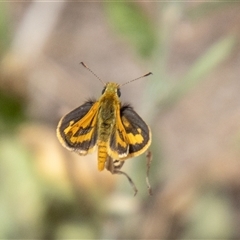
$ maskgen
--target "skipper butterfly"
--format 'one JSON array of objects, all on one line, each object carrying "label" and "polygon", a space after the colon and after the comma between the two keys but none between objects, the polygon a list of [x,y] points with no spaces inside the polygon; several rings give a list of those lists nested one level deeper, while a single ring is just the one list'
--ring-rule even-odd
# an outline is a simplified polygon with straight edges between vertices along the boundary
[{"label": "skipper butterfly", "polygon": [[[124,160],[137,156],[145,152],[149,147],[151,143],[151,131],[147,124],[142,119],[133,109],[129,104],[121,104],[120,99],[120,87],[128,83],[149,75],[152,73],[148,73],[138,78],[121,85],[113,82],[104,83],[97,75],[82,62],[80,63],[99,79],[104,85],[102,92],[102,96],[97,100],[91,100],[86,102],[63,117],[59,122],[57,129],[57,136],[61,144],[70,151],[73,151],[83,156],[94,151],[97,146],[98,156],[98,170],[101,171],[105,168],[113,174],[122,174],[126,176],[133,188],[136,196],[137,189],[131,178],[124,172],[120,171],[120,170],[124,163]],[[151,188],[147,178],[147,182],[150,195],[151,193]],[[151,160],[148,157],[148,172]]]}]

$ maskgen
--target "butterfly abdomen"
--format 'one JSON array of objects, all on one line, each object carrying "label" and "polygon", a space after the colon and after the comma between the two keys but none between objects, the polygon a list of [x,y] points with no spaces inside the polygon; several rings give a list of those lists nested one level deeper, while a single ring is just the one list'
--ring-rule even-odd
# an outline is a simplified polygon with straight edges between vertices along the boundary
[{"label": "butterfly abdomen", "polygon": [[99,122],[98,145],[98,167],[99,171],[102,171],[105,167],[105,163],[107,159],[108,153],[108,142],[112,129],[112,123],[105,122],[101,120]]},{"label": "butterfly abdomen", "polygon": [[98,146],[98,170],[101,171],[105,168],[105,163],[107,159],[108,154],[107,153],[107,143],[102,141],[99,141]]},{"label": "butterfly abdomen", "polygon": [[98,168],[101,172],[105,167],[105,163],[107,160],[109,149],[109,140],[112,132],[115,127],[116,123],[116,106],[117,102],[115,101],[114,96],[108,96],[101,99],[101,107],[99,111],[98,120]]}]

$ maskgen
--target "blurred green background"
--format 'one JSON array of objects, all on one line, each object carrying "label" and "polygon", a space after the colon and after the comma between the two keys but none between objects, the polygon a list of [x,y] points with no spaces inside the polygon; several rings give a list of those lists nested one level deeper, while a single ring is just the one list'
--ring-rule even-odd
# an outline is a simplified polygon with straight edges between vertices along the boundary
[{"label": "blurred green background", "polygon": [[[55,239],[224,239],[240,238],[240,70],[240,24],[240,3],[168,2],[45,2],[0,2],[0,201],[0,239],[18,238]],[[113,81],[121,84],[151,71],[154,75],[122,87],[122,102],[130,102],[152,129],[153,140],[150,148],[153,154],[150,178],[154,195],[149,197],[146,185],[146,161],[144,155],[127,161],[123,168],[133,179],[139,191],[135,198],[131,187],[124,176],[112,175],[108,171],[97,172],[96,154],[81,157],[64,149],[57,140],[55,132],[59,119],[66,113],[82,104],[86,99],[100,96],[103,87],[99,81],[80,65],[83,60],[104,82]]]}]

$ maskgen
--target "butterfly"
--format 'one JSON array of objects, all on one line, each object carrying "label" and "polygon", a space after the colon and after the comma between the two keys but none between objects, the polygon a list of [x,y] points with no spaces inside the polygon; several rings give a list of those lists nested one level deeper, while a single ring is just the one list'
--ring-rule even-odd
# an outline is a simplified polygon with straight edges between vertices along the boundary
[{"label": "butterfly", "polygon": [[[145,152],[149,147],[151,143],[151,131],[149,127],[133,109],[129,104],[121,104],[120,97],[121,96],[120,87],[126,84],[119,85],[119,84],[112,82],[105,83],[89,68],[82,62],[80,63],[96,76],[104,85],[101,97],[97,100],[90,100],[72,111],[61,118],[57,127],[57,136],[61,144],[70,151],[73,151],[83,156],[93,152],[93,151],[97,149],[98,157],[98,170],[101,171],[106,169],[113,174],[121,174],[125,175],[132,186],[136,196],[137,189],[131,178],[124,172],[120,171],[126,159],[137,156]],[[131,82],[143,77],[150,75],[152,73],[148,73],[127,83]],[[151,186],[148,184],[149,190]]]}]

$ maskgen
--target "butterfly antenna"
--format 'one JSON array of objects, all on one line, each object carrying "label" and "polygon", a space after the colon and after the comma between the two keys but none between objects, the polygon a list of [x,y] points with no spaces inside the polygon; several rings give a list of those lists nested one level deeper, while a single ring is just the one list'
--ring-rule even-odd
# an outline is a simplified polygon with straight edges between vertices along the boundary
[{"label": "butterfly antenna", "polygon": [[135,79],[129,81],[119,86],[123,86],[129,83],[140,79],[148,76],[152,74],[152,72],[149,72]]},{"label": "butterfly antenna", "polygon": [[84,62],[80,62],[83,66],[91,72],[102,84],[103,82],[103,85],[107,85],[92,71],[87,65],[86,66]]}]

